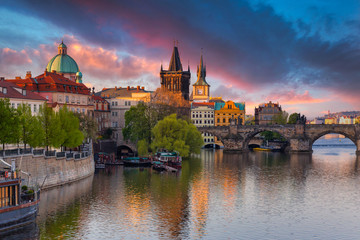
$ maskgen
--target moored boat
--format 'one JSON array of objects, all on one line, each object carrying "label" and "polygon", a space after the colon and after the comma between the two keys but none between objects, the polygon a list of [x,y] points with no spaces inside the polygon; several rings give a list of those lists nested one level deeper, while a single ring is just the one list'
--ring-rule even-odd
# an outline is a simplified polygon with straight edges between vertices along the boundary
[{"label": "moored boat", "polygon": [[146,157],[128,157],[123,159],[123,163],[125,167],[150,167],[152,164],[152,160]]},{"label": "moored boat", "polygon": [[253,148],[254,151],[266,151],[277,152],[281,151],[281,148],[279,147],[265,146],[261,146],[257,148]]},{"label": "moored boat", "polygon": [[[22,181],[16,170],[15,172],[15,166],[13,165],[10,171],[9,167],[1,168],[0,173],[0,232],[5,232],[9,231],[13,229],[19,228],[35,221],[38,210],[38,206],[40,199],[40,190],[30,189],[26,186],[22,186]],[[2,163],[7,163],[5,162],[1,160]]]},{"label": "moored boat", "polygon": [[159,151],[161,152],[157,152],[154,157],[155,159],[155,161],[166,163],[167,166],[178,169],[181,168],[182,161],[182,157],[179,154],[179,153],[175,151],[173,152],[163,151]]}]

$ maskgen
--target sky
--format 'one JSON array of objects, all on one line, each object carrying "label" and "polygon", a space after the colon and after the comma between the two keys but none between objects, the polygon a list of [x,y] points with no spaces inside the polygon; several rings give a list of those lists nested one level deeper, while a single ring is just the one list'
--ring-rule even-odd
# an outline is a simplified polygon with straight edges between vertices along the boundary
[{"label": "sky", "polygon": [[160,86],[159,72],[161,64],[167,70],[175,40],[179,41],[178,46],[184,70],[189,64],[191,72],[191,86],[196,80],[196,70],[202,52],[207,70],[207,81],[211,86],[210,91],[212,96],[246,103],[246,114],[254,114],[254,108],[260,104],[269,101],[278,102],[287,113],[299,112],[306,115],[309,120],[328,112],[360,110],[360,17],[360,2],[356,0],[305,0],[299,1],[277,0],[257,0],[217,1],[213,0],[181,1],[151,0],[152,1],[79,0],[47,1],[3,0],[0,4],[0,75],[6,78],[23,77],[30,70],[35,77],[44,71],[49,60],[57,54],[57,46],[63,41],[68,47],[68,53],[78,64],[83,76],[83,82],[99,91],[108,87],[145,86],[145,89],[154,90]]}]

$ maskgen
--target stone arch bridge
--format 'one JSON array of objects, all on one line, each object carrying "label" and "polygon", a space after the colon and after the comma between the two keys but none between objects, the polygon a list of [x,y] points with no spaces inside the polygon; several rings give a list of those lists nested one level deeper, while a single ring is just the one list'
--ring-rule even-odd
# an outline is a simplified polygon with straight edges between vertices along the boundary
[{"label": "stone arch bridge", "polygon": [[199,131],[213,134],[215,136],[224,144],[224,150],[232,150],[243,151],[245,152],[249,150],[248,146],[251,139],[257,134],[266,131],[272,131],[281,134],[289,143],[287,150],[291,152],[312,152],[312,144],[319,138],[330,133],[336,133],[341,134],[353,141],[356,146],[356,153],[360,153],[360,125],[344,125],[336,124],[330,125],[316,124],[312,125],[296,124],[288,124],[286,125],[236,125],[224,126],[198,127]]}]

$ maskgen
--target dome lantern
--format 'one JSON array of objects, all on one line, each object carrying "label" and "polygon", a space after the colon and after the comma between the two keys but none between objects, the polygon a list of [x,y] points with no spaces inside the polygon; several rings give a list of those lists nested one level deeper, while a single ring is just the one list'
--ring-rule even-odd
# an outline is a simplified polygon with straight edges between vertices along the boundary
[{"label": "dome lantern", "polygon": [[58,47],[58,54],[61,55],[67,55],[67,47],[63,42],[62,40],[62,42]]}]

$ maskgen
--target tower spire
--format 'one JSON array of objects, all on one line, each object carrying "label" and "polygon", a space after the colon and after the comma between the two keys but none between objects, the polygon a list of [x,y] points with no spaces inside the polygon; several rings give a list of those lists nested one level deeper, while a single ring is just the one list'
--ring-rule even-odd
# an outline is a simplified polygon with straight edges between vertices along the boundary
[{"label": "tower spire", "polygon": [[169,71],[183,71],[182,65],[180,60],[180,56],[178,51],[178,47],[175,44],[175,40],[174,43],[174,47],[171,59],[170,58]]}]

